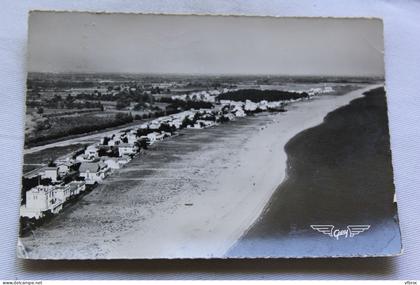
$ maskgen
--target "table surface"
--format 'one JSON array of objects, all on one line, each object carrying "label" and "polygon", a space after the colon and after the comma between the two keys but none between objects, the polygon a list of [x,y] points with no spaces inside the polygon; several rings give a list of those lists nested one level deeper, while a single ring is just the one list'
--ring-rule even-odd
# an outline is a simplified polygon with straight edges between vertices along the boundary
[{"label": "table surface", "polygon": [[[194,1],[182,0],[176,1],[154,0],[143,1],[131,0],[109,0],[95,1],[77,0],[69,1],[55,0],[23,1],[4,0],[0,12],[0,163],[0,189],[4,203],[0,209],[0,223],[3,230],[0,236],[0,279],[284,279],[420,279],[418,267],[420,263],[420,228],[417,222],[420,217],[420,192],[417,187],[420,183],[420,95],[418,91],[420,87],[420,22],[418,18],[420,2],[409,1],[401,2],[361,0],[353,1],[312,1],[308,0],[294,1],[227,1],[214,0]],[[16,259],[15,252],[18,224],[19,194],[23,143],[26,64],[27,13],[30,9],[158,13],[197,14],[235,14],[269,16],[326,16],[349,17],[379,17],[384,19],[386,80],[393,161],[404,248],[404,255],[392,258],[340,259],[332,261],[327,259],[293,260],[282,259],[274,260],[201,260],[167,261],[22,261]]]}]

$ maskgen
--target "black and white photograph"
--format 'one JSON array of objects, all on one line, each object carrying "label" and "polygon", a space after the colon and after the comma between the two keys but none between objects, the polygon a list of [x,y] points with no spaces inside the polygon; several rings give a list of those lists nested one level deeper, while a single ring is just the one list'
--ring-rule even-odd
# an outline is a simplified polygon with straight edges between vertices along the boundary
[{"label": "black and white photograph", "polygon": [[26,259],[133,259],[379,257],[401,255],[402,248],[390,144],[385,79],[383,21],[378,18],[285,17],[185,15],[30,11],[28,31],[25,125],[20,208],[20,221],[17,256]]}]

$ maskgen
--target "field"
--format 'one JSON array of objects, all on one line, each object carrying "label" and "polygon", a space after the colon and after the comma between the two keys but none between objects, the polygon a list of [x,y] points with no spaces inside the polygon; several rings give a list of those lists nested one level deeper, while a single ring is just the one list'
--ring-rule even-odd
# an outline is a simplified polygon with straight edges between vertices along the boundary
[{"label": "field", "polygon": [[27,132],[25,138],[25,145],[28,146],[34,145],[48,141],[74,135],[82,134],[113,127],[115,127],[133,122],[133,117],[124,113],[120,113],[88,112],[90,113],[77,114],[58,116],[44,117],[35,121],[34,116],[27,116],[27,120],[32,122],[30,131],[27,126]]},{"label": "field", "polygon": [[45,165],[54,160],[58,158],[69,154],[83,148],[87,144],[74,144],[66,146],[55,147],[24,155],[23,173],[26,173],[30,171],[40,167],[40,165]]}]

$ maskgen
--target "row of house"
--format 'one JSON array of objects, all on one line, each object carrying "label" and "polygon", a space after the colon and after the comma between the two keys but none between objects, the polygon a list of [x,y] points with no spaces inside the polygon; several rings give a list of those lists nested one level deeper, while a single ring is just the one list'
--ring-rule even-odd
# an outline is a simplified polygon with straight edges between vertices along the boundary
[{"label": "row of house", "polygon": [[195,92],[193,92],[189,94],[175,95],[170,97],[174,100],[191,101],[201,101],[215,103],[216,101],[216,97],[221,94],[236,90],[238,89],[232,89],[224,88],[220,90],[206,90]]},{"label": "row of house", "polygon": [[110,136],[101,138],[99,142],[88,146],[82,151],[73,156],[68,156],[55,160],[53,164],[43,168],[36,174],[43,183],[35,186],[25,192],[26,203],[21,206],[21,216],[38,219],[44,216],[48,212],[52,214],[56,214],[60,212],[67,201],[79,195],[85,191],[87,186],[92,186],[102,182],[112,171],[121,168],[131,160],[134,156],[140,152],[140,142],[143,141],[150,145],[162,140],[166,137],[171,136],[171,132],[164,131],[160,130],[163,125],[169,126],[175,129],[181,129],[184,119],[189,119],[193,124],[187,127],[198,129],[209,127],[215,125],[215,110],[198,110],[186,111],[168,116],[161,117],[141,125],[136,129],[134,128],[114,133]]},{"label": "row of house", "polygon": [[20,214],[23,217],[33,218],[38,219],[44,216],[48,211],[52,214],[57,214],[62,210],[64,203],[72,198],[77,196],[86,190],[85,182],[81,181],[73,181],[69,183],[64,185],[38,185],[26,192],[26,201],[25,205],[21,205]]}]

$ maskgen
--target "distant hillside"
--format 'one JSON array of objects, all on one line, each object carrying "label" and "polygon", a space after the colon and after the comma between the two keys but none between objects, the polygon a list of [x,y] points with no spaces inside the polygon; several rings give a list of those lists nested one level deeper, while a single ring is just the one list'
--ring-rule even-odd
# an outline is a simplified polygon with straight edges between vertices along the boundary
[{"label": "distant hillside", "polygon": [[255,102],[259,102],[263,100],[270,101],[278,101],[289,100],[293,99],[306,98],[310,96],[305,92],[301,93],[276,90],[269,90],[247,89],[243,89],[241,90],[233,91],[222,94],[217,97],[217,99],[221,100],[244,101],[249,100]]}]

